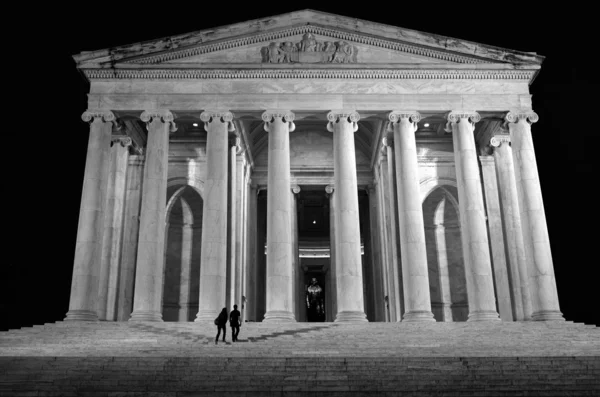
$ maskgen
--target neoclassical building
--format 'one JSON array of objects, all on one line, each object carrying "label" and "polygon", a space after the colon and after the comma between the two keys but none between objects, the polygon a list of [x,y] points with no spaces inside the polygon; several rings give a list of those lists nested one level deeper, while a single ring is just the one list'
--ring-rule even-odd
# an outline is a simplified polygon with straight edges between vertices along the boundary
[{"label": "neoclassical building", "polygon": [[198,32],[74,55],[77,67],[90,82],[88,109],[81,117],[91,125],[79,221],[68,320],[151,321],[212,321],[223,307],[240,306],[245,321],[310,321],[308,287],[316,283],[320,287],[324,321],[491,321],[562,320],[530,127],[539,117],[533,112],[529,86],[541,68],[542,56],[310,10],[305,10]]}]

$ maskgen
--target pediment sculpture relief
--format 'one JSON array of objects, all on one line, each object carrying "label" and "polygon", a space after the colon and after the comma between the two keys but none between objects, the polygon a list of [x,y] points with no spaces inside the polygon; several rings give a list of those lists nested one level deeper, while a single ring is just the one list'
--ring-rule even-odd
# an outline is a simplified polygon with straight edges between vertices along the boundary
[{"label": "pediment sculpture relief", "polygon": [[261,47],[262,63],[269,63],[356,63],[357,48],[354,46],[344,41],[339,41],[335,42],[327,41],[321,42],[317,41],[311,33],[306,33],[300,42],[296,43],[288,42],[272,42],[266,47]]}]

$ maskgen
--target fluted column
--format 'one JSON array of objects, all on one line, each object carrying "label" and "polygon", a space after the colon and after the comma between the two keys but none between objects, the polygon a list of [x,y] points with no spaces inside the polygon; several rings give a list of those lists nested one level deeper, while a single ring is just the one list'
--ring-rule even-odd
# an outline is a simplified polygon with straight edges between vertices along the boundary
[{"label": "fluted column", "polygon": [[143,177],[143,187],[135,281],[134,302],[130,321],[162,321],[162,309],[161,304],[163,281],[165,238],[165,223],[169,132],[175,131],[174,116],[169,110],[156,110],[144,111],[139,118],[147,124],[148,134]]},{"label": "fluted column", "polygon": [[401,244],[401,255],[404,289],[405,311],[402,321],[435,321],[431,309],[431,304],[428,274],[427,255],[422,206],[420,195],[415,134],[420,115],[418,112],[391,112],[388,117],[393,126],[395,151],[396,176],[398,197],[399,229]]},{"label": "fluted column", "polygon": [[502,215],[503,220],[508,259],[513,290],[514,300],[520,299],[520,305],[516,305],[516,321],[530,320],[532,312],[527,266],[523,237],[521,217],[519,211],[518,196],[512,150],[510,143],[510,135],[494,135],[489,142],[494,149],[494,155]]},{"label": "fluted column", "polygon": [[494,157],[485,155],[479,157],[481,168],[481,176],[483,180],[483,188],[487,219],[491,252],[491,259],[494,276],[497,305],[500,317],[502,321],[513,321],[514,317],[521,307],[521,302],[520,291],[517,289],[519,293],[518,300],[511,292],[509,279],[510,275],[507,262],[503,228],[497,180]]},{"label": "fluted column", "polygon": [[104,110],[90,111],[83,112],[82,120],[90,123],[90,131],[85,168],[75,253],[69,308],[65,320],[73,320],[94,321],[98,320],[96,309],[96,304],[98,292],[98,280],[102,257],[102,246],[104,227],[104,215],[106,204],[105,198],[108,185],[108,178],[110,163],[110,145],[112,128],[115,117],[112,112]]},{"label": "fluted column", "polygon": [[269,134],[268,147],[268,176],[267,199],[267,263],[266,268],[267,294],[266,311],[263,321],[270,322],[283,322],[294,321],[292,292],[293,288],[291,219],[290,180],[290,166],[289,133],[295,129],[293,112],[286,111],[267,111],[262,114],[265,130]]},{"label": "fluted column", "polygon": [[333,133],[334,155],[334,174],[336,214],[335,218],[336,232],[336,246],[337,308],[336,322],[363,322],[367,321],[364,310],[363,283],[358,198],[357,175],[354,139],[354,134],[358,129],[357,123],[360,117],[357,112],[332,112],[327,115],[329,122],[327,126],[328,130]]},{"label": "fluted column", "polygon": [[[333,185],[328,185],[324,188],[329,201],[330,241],[330,252],[329,275],[329,285],[327,285],[327,291],[329,291],[330,311],[328,317],[328,321],[334,321],[337,313],[337,287],[336,264],[336,221],[335,223],[336,213],[335,190]],[[301,285],[305,285],[303,281]]]},{"label": "fluted column", "polygon": [[448,121],[446,131],[452,131],[459,199],[460,218],[462,234],[462,239],[469,308],[468,321],[479,321],[500,320],[496,308],[489,245],[488,241],[481,181],[477,159],[477,152],[474,139],[474,124],[480,120],[480,115],[476,112],[450,112],[447,117]]},{"label": "fluted column", "polygon": [[518,113],[508,112],[505,118],[508,124],[511,138],[516,181],[522,225],[524,243],[529,275],[530,295],[532,303],[532,320],[545,321],[564,321],[563,315],[560,310],[545,214],[536,160],[531,133],[531,123],[537,122],[538,118],[537,114],[532,111]]},{"label": "fluted column", "polygon": [[126,175],[128,166],[129,148],[132,144],[132,139],[126,136],[114,136],[111,140],[111,160],[107,193],[102,252],[103,253],[98,296],[98,314],[101,319],[116,320],[117,312],[117,299],[123,228],[123,220],[125,201]]},{"label": "fluted column", "polygon": [[233,119],[234,115],[230,112],[205,111],[200,116],[207,132],[206,155],[206,179],[204,187],[204,198],[202,227],[200,285],[199,308],[195,322],[212,322],[226,304],[227,246],[228,164],[228,140],[229,132],[234,132]]}]

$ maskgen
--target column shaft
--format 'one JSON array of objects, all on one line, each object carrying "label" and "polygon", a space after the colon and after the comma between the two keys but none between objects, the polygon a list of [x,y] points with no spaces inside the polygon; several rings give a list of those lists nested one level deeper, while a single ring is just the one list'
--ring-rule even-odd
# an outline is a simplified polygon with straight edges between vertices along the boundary
[{"label": "column shaft", "polygon": [[[337,289],[336,260],[336,211],[337,213],[336,201],[334,197],[335,193],[334,186],[329,185],[324,188],[329,199],[329,207],[330,211],[329,215],[330,227],[330,254],[329,275],[330,283],[327,287],[327,290],[330,291],[329,296],[331,303],[330,308],[331,312],[329,316],[330,321],[334,321],[337,313]],[[304,285],[303,281],[301,285]]]},{"label": "column shaft", "polygon": [[81,116],[84,121],[91,122],[86,161],[76,244],[69,308],[65,320],[82,320],[93,321],[98,320],[96,303],[98,292],[98,280],[102,257],[102,246],[104,227],[104,214],[106,203],[105,197],[108,185],[108,178],[110,163],[110,144],[112,128],[112,122],[116,119],[110,111],[87,111]]},{"label": "column shaft", "polygon": [[415,112],[398,113],[394,112],[388,116],[393,125],[395,152],[396,176],[398,197],[399,229],[401,244],[401,255],[404,290],[405,313],[402,321],[434,321],[431,304],[428,274],[427,253],[426,247],[422,206],[420,195],[415,135],[416,124],[420,119],[420,115]]},{"label": "column shaft", "polygon": [[355,112],[349,113],[339,113],[329,112],[328,117],[328,130],[334,134],[334,174],[335,192],[334,197],[337,209],[335,220],[336,228],[336,265],[337,287],[337,309],[336,322],[367,322],[364,310],[362,265],[361,260],[361,245],[358,200],[358,195],[354,135],[358,128],[359,115]]},{"label": "column shaft", "polygon": [[495,288],[499,313],[501,320],[506,321],[513,321],[513,306],[516,312],[522,310],[520,292],[517,300],[513,300],[511,296],[511,292],[509,280],[509,273],[507,263],[503,229],[498,190],[498,186],[493,157],[489,156],[479,156],[481,167],[487,216],[487,221],[492,259],[492,266],[494,274]]},{"label": "column shaft", "polygon": [[388,141],[386,145],[387,157],[387,170],[382,169],[387,188],[386,190],[387,198],[386,200],[388,216],[386,224],[388,225],[388,249],[391,260],[390,264],[392,272],[393,300],[390,294],[390,302],[394,304],[395,321],[400,322],[405,312],[404,293],[402,270],[400,238],[398,230],[399,218],[397,203],[397,191],[396,187],[394,149]]},{"label": "column shaft", "polygon": [[126,321],[130,318],[132,310],[135,280],[135,271],[138,241],[141,199],[143,176],[143,162],[140,156],[135,156],[135,160],[130,162],[127,172],[126,184],[127,186],[125,211],[123,227],[123,239],[120,262],[121,262],[119,277],[118,288],[117,321]]},{"label": "column shaft", "polygon": [[126,178],[131,137],[113,137],[111,145],[111,159],[104,225],[103,254],[99,286],[98,313],[101,319],[115,321],[117,314],[117,300],[121,253],[125,199]]},{"label": "column shaft", "polygon": [[147,148],[145,158],[138,247],[135,281],[134,303],[130,321],[162,321],[162,297],[164,262],[165,236],[165,226],[168,160],[169,131],[172,130],[173,116],[168,110],[144,111],[140,117],[148,126]]},{"label": "column shaft", "polygon": [[470,120],[477,121],[481,118],[478,113],[457,113],[451,112],[448,116],[448,122],[452,125],[453,141],[458,187],[460,218],[462,234],[462,240],[469,307],[468,321],[500,320],[496,308],[489,245],[487,234],[481,182],[477,160],[477,155],[474,138],[474,126]]},{"label": "column shaft", "polygon": [[199,308],[195,322],[212,322],[226,305],[227,249],[228,163],[228,134],[234,130],[232,122],[233,114],[229,112],[218,112],[206,111],[199,116],[204,123],[207,132],[206,159],[207,174],[205,184],[202,230]]},{"label": "column shaft", "polygon": [[532,310],[528,279],[527,268],[521,220],[519,210],[518,196],[513,159],[512,150],[508,142],[503,142],[494,149],[494,154],[498,184],[507,250],[513,290],[514,300],[521,299],[520,308],[516,304],[516,321],[531,320]]},{"label": "column shaft", "polygon": [[295,128],[293,123],[294,115],[290,112],[265,112],[262,117],[265,122],[265,129],[269,134],[268,149],[268,176],[267,199],[267,254],[266,277],[267,293],[266,312],[264,318],[265,322],[284,322],[295,321],[292,294],[293,288],[291,219],[290,180],[290,167],[289,134]]},{"label": "column shaft", "polygon": [[537,122],[538,116],[534,112],[516,113],[509,112],[505,117],[508,122],[512,147],[516,182],[518,194],[525,250],[529,272],[530,295],[532,302],[532,320],[549,321],[555,320],[564,321],[559,305],[548,233],[537,166],[531,133],[531,125],[526,121]]}]

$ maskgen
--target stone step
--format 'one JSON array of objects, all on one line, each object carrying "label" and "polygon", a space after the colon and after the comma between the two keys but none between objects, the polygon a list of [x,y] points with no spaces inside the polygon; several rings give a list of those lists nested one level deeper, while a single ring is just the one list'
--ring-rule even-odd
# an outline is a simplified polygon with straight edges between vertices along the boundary
[{"label": "stone step", "polygon": [[408,323],[326,324],[279,324],[247,323],[242,328],[240,342],[214,344],[215,327],[207,324],[185,323],[116,323],[104,322],[82,323],[59,323],[0,333],[0,396],[106,396],[240,396],[369,395],[436,396],[596,396],[600,395],[600,333],[598,328],[569,323],[497,323],[493,324],[459,323],[412,324]]}]

